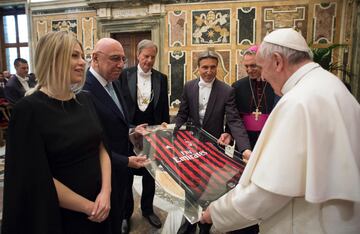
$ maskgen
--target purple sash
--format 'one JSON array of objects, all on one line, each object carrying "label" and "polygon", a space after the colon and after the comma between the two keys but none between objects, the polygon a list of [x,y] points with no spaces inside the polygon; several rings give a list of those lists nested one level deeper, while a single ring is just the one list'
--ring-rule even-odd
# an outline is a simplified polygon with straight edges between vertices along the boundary
[{"label": "purple sash", "polygon": [[270,114],[262,114],[258,116],[258,120],[255,120],[255,115],[253,114],[243,114],[243,119],[244,125],[246,129],[246,130],[251,131],[261,131],[269,115]]}]

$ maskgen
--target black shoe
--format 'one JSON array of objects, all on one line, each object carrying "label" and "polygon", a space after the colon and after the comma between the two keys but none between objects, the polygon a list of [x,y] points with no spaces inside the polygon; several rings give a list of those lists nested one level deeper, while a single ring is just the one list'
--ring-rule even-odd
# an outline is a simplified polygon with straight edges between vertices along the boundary
[{"label": "black shoe", "polygon": [[121,233],[124,234],[128,234],[130,231],[130,220],[128,219],[123,219],[121,229]]},{"label": "black shoe", "polygon": [[153,213],[152,213],[148,215],[144,215],[142,216],[146,217],[151,225],[157,228],[161,228],[162,224],[158,216]]}]

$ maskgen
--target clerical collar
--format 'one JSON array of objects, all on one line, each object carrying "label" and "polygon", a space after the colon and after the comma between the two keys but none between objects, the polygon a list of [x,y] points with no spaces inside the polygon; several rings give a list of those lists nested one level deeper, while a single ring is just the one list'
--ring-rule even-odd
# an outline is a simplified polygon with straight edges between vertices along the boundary
[{"label": "clerical collar", "polygon": [[140,76],[144,78],[148,78],[151,77],[152,72],[151,70],[147,72],[144,72],[138,63],[137,67],[138,71],[138,76]]},{"label": "clerical collar", "polygon": [[100,83],[104,88],[108,83],[108,81],[106,80],[99,74],[92,68],[94,67],[90,67],[89,70]]},{"label": "clerical collar", "polygon": [[199,86],[200,87],[207,87],[212,88],[214,82],[216,78],[215,78],[210,82],[205,82],[202,77],[200,77]]},{"label": "clerical collar", "polygon": [[291,90],[304,76],[312,70],[316,68],[320,67],[320,65],[316,63],[312,62],[306,64],[301,67],[291,75],[289,79],[286,81],[281,90],[281,92],[283,95]]}]

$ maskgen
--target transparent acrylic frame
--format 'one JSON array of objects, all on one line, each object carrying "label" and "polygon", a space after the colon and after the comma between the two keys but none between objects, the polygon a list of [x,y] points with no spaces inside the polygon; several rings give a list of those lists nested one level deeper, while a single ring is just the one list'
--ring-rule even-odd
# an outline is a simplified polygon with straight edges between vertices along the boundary
[{"label": "transparent acrylic frame", "polygon": [[232,158],[225,154],[225,148],[217,143],[217,139],[202,129],[189,125],[185,126],[175,132],[173,126],[167,125],[146,126],[146,132],[141,136],[130,133],[130,138],[134,146],[134,152],[138,155],[146,155],[150,162],[146,167],[155,180],[157,184],[163,188],[171,198],[172,202],[179,208],[190,223],[194,223],[198,222],[201,216],[201,212],[213,201],[217,199],[236,186],[244,169],[246,164],[242,160],[239,152],[234,151],[234,157]]}]

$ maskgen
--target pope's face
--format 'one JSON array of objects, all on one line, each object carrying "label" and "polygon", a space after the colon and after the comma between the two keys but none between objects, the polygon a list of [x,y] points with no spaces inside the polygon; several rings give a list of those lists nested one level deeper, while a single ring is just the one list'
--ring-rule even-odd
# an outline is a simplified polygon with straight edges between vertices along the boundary
[{"label": "pope's face", "polygon": [[264,58],[257,54],[256,57],[256,61],[257,67],[258,65],[260,70],[261,68],[261,77],[268,82],[269,82],[272,87],[277,95],[282,96],[281,91],[282,86],[281,81],[281,74],[275,70],[277,69],[276,63],[277,63],[274,56],[272,56],[268,58]]},{"label": "pope's face", "polygon": [[205,58],[200,61],[198,70],[201,77],[204,81],[205,82],[209,83],[210,82],[216,77],[217,72],[217,68],[218,62],[216,59],[212,58]]}]

